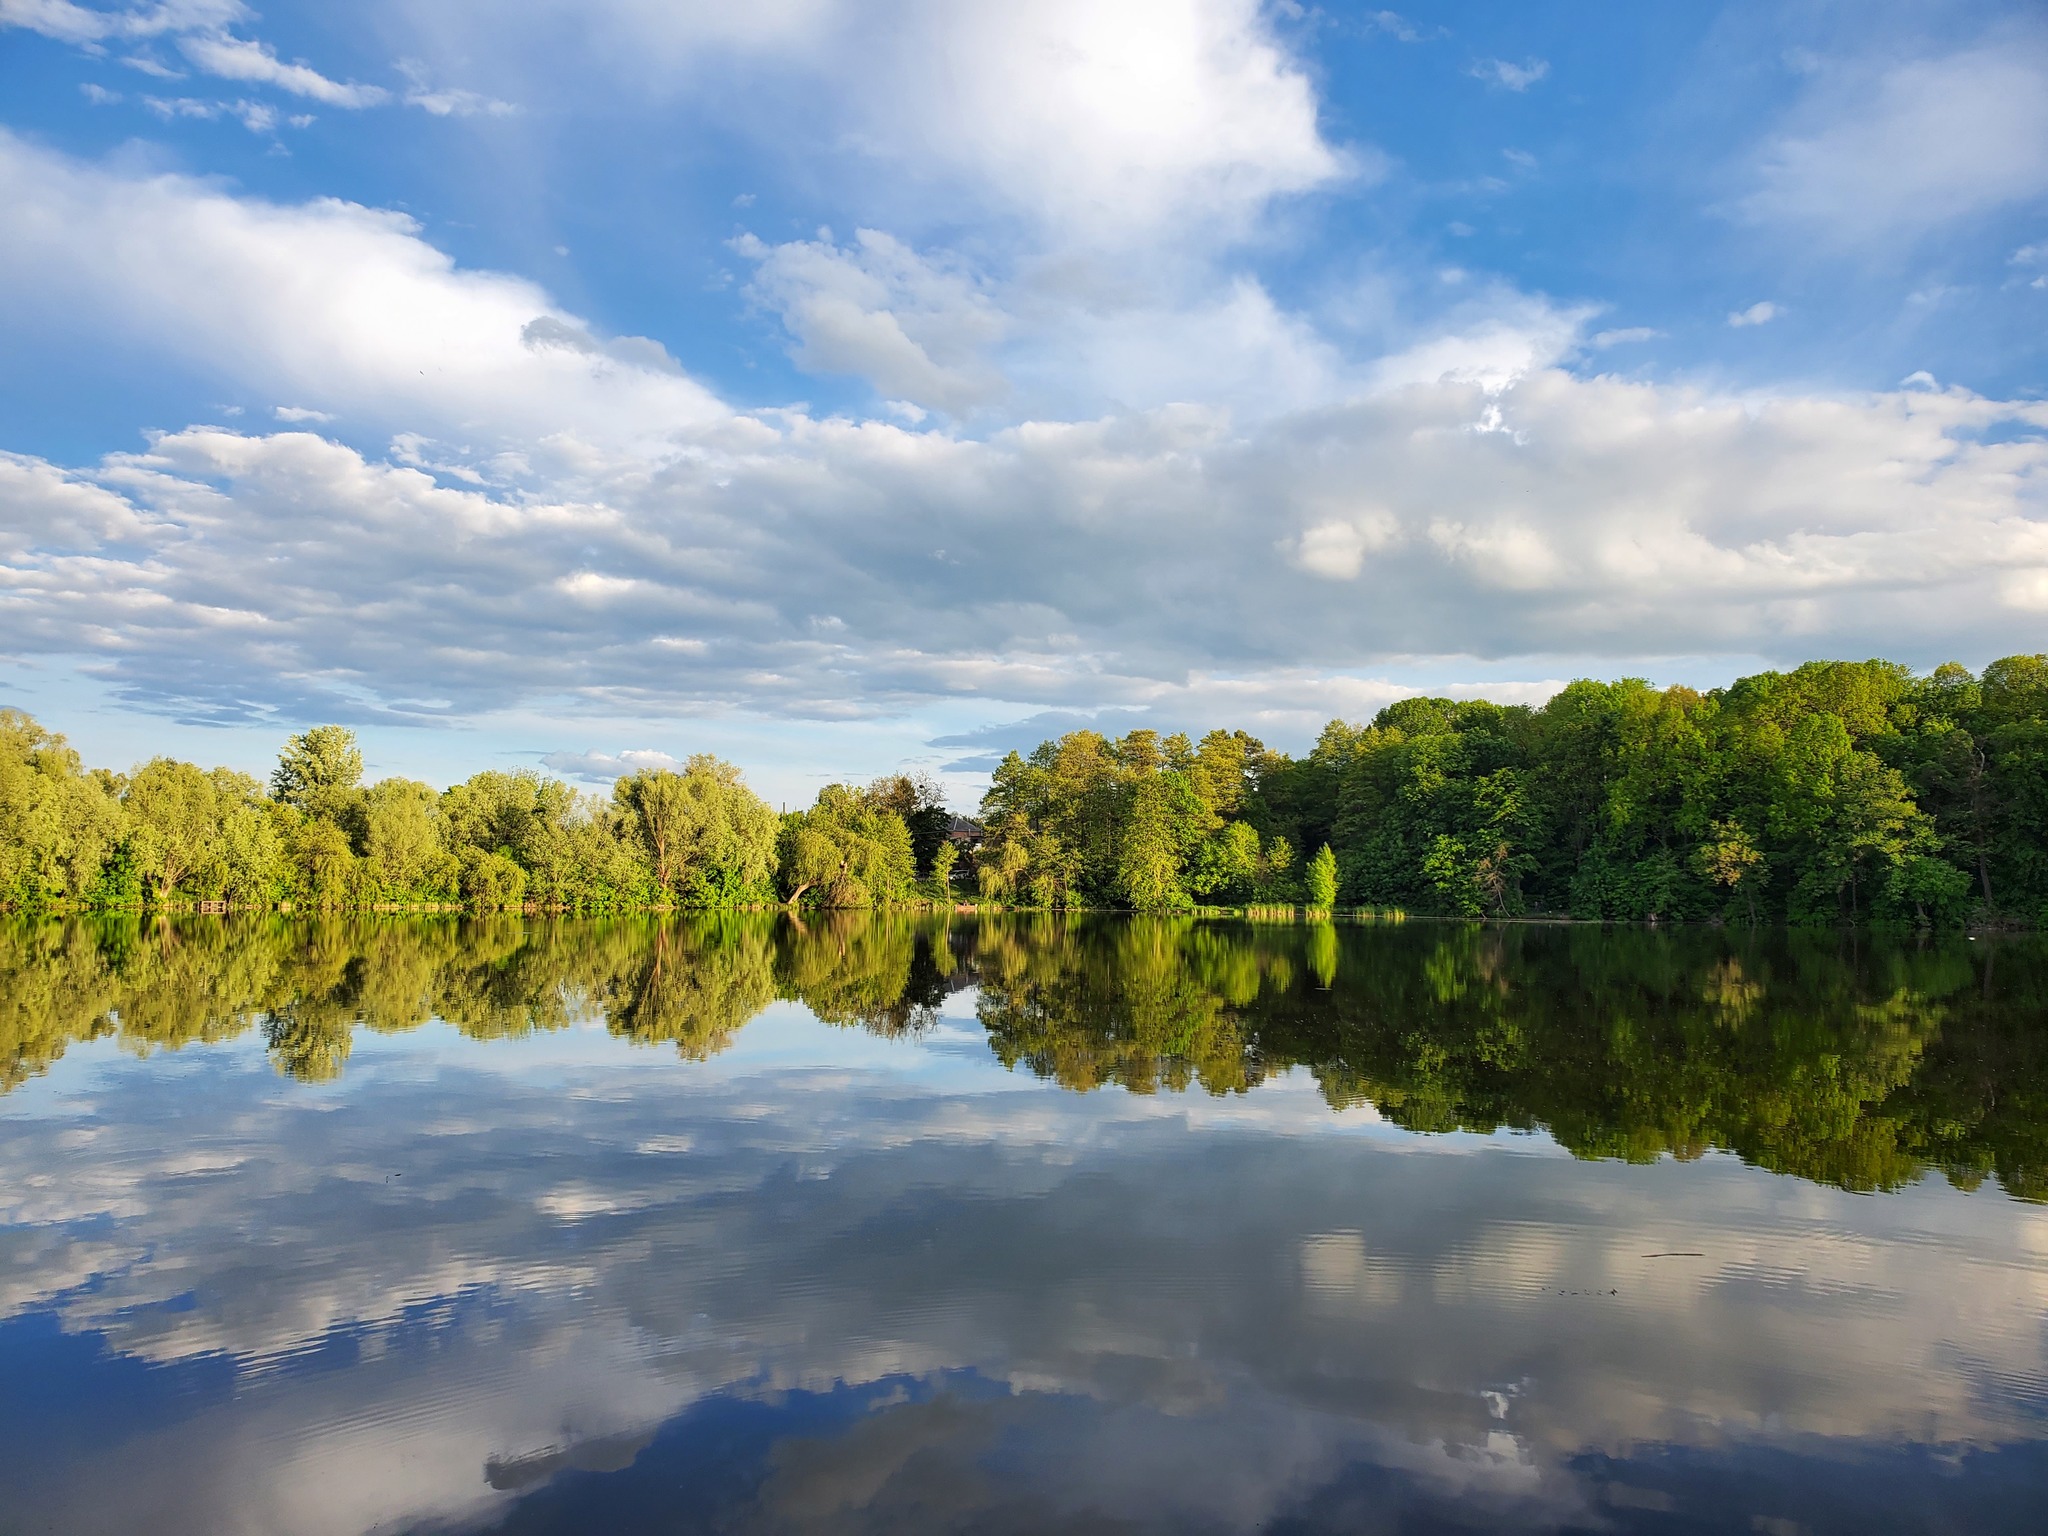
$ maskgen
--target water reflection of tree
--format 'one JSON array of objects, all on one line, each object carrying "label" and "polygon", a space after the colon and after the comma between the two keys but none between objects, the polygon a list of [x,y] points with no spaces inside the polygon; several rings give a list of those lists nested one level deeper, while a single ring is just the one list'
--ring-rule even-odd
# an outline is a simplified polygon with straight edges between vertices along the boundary
[{"label": "water reflection of tree", "polygon": [[604,950],[613,963],[586,973],[586,984],[601,1004],[610,1031],[639,1043],[673,1042],[683,1058],[703,1060],[727,1048],[736,1033],[776,997],[769,928],[740,914],[702,914],[675,921],[617,925],[608,934]]},{"label": "water reflection of tree", "polygon": [[1366,1104],[1416,1132],[1544,1127],[1579,1155],[1637,1160],[1723,1148],[1770,1168],[1853,1190],[1893,1189],[1932,1167],[1967,1188],[1994,1174],[2015,1195],[2048,1200],[2048,946],[2033,942],[1921,945],[1808,933],[1786,937],[1582,928],[1230,924],[1042,915],[971,921],[844,911],[817,915],[733,914],[528,925],[515,919],[109,920],[0,925],[0,1091],[46,1069],[72,1042],[110,1035],[138,1055],[261,1031],[280,1072],[314,1082],[342,1072],[356,1030],[403,1031],[437,1018],[476,1039],[517,1037],[594,1016],[631,1041],[672,1043],[689,1060],[719,1052],[775,997],[799,1001],[824,1021],[894,1037],[928,1030],[951,991],[977,985],[979,1019],[999,1060],[1075,1089],[1247,1091],[1275,1071],[1304,1066],[1333,1107]]},{"label": "water reflection of tree", "polygon": [[1107,923],[1048,915],[982,924],[975,951],[981,988],[978,1014],[999,1059],[1082,1091],[1114,1082],[1136,1092],[1183,1090],[1196,1082],[1212,1093],[1244,1091],[1262,1078],[1265,1064],[1241,1025],[1241,1011],[1261,991],[1266,955],[1216,928],[1184,919],[1143,918]]},{"label": "water reflection of tree", "polygon": [[889,1037],[922,1034],[935,1023],[956,967],[945,921],[886,912],[825,911],[791,918],[779,928],[776,959],[779,996],[800,1002],[825,1023],[858,1026]]}]

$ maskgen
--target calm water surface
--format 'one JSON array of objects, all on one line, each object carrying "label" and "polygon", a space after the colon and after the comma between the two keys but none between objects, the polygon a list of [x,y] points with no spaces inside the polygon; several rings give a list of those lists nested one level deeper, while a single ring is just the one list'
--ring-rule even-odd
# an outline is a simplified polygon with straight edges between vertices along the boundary
[{"label": "calm water surface", "polygon": [[767,918],[699,922],[58,925],[0,927],[0,1533],[1365,1531],[2032,1532],[2048,1526],[2048,957],[2042,944],[1583,929]]}]

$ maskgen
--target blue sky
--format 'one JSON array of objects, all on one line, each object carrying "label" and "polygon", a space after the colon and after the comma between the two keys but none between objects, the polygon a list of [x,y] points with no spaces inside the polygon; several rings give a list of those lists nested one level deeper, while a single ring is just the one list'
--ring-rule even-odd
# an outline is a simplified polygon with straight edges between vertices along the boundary
[{"label": "blue sky", "polygon": [[596,785],[622,764],[718,750],[778,800],[903,764],[946,769],[965,795],[991,753],[1068,723],[1243,724],[1286,748],[1415,688],[1533,699],[1575,674],[1710,682],[1806,656],[1887,654],[1922,665],[2041,649],[2048,604],[2048,17],[2016,4],[1459,5],[1388,10],[1192,0],[1007,5],[775,0],[749,5],[378,0],[355,8],[0,0],[0,606],[0,692],[115,764],[162,750],[259,769],[287,730],[335,717],[360,729],[374,770],[444,780],[483,765],[541,761]]}]

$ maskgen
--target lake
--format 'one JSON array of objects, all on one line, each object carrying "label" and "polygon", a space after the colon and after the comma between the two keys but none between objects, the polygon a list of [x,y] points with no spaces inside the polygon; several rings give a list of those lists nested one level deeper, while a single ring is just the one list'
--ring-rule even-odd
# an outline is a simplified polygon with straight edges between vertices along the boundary
[{"label": "lake", "polygon": [[0,925],[0,1533],[885,1532],[2037,1532],[2048,1504],[2048,945],[2041,940],[1526,926],[748,914],[662,921],[185,919]]}]

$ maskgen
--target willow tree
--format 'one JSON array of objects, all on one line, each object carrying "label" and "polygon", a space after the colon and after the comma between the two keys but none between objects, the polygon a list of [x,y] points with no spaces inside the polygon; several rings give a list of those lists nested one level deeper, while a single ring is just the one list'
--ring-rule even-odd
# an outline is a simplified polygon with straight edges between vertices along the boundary
[{"label": "willow tree", "polygon": [[766,896],[776,866],[778,829],[775,813],[745,785],[738,768],[707,753],[690,757],[681,773],[650,769],[615,781],[613,805],[635,832],[650,862],[661,903],[680,897],[685,906],[720,906]]},{"label": "willow tree", "polygon": [[826,785],[811,809],[784,817],[778,846],[780,882],[788,903],[794,907],[808,894],[818,906],[855,907],[904,899],[911,894],[916,872],[909,830],[899,815],[845,785]]}]

